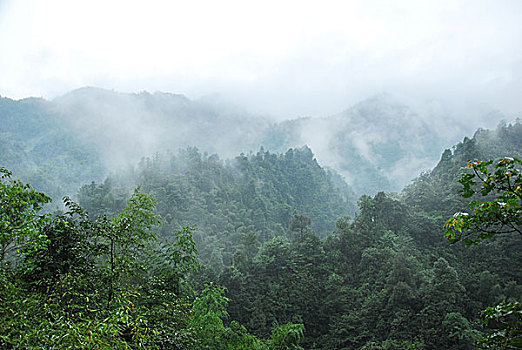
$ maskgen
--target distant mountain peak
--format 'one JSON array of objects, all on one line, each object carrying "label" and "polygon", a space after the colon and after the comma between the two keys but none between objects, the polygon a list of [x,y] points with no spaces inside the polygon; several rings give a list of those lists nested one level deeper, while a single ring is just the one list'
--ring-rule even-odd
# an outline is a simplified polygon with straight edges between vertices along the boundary
[{"label": "distant mountain peak", "polygon": [[[182,94],[177,94],[168,92],[156,91],[153,94],[154,97],[158,98],[169,99],[173,99],[182,100],[186,102],[193,102],[189,98]],[[145,91],[141,93],[149,93]]]},{"label": "distant mountain peak", "polygon": [[137,99],[142,98],[158,100],[162,101],[171,100],[175,102],[179,102],[188,103],[193,102],[183,94],[177,94],[166,92],[157,91],[152,94],[146,90],[135,93],[127,93],[96,87],[86,86],[71,91],[54,99],[55,102],[80,99],[99,99],[103,100],[108,99],[130,99],[135,98]]},{"label": "distant mountain peak", "polygon": [[106,95],[113,95],[120,94],[114,90],[110,90],[102,88],[89,86],[85,86],[85,87],[78,88],[71,91],[63,95],[56,97],[55,100],[57,99],[59,100],[64,98],[73,97],[87,96]]},{"label": "distant mountain peak", "polygon": [[399,98],[392,94],[388,93],[381,93],[370,97],[335,115],[325,118],[339,121],[345,123],[355,123],[360,125],[365,124],[384,127],[390,122],[394,124],[404,122],[415,121],[419,119],[417,113],[409,106],[402,102]]}]

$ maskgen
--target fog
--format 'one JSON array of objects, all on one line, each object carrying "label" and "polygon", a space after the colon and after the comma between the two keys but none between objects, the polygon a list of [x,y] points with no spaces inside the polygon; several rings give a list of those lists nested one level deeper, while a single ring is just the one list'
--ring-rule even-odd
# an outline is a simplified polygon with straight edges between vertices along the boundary
[{"label": "fog", "polygon": [[519,21],[522,7],[521,1],[439,1],[435,2],[403,1],[394,2],[372,1],[284,1],[245,2],[237,1],[90,1],[85,3],[67,1],[5,0],[0,3],[0,94],[12,98],[40,96],[50,99],[82,86],[95,86],[124,92],[157,91],[181,93],[194,100],[209,94],[219,93],[226,99],[255,113],[268,114],[280,119],[308,116],[324,117],[338,112],[370,96],[383,92],[394,93],[415,101],[437,100],[456,109],[466,109],[470,106],[484,105],[510,113],[522,112],[522,101],[518,93],[522,87],[522,31]]},{"label": "fog", "polygon": [[394,94],[378,94],[363,100],[344,110],[327,117],[305,117],[276,122],[266,116],[254,114],[226,102],[218,95],[192,100],[182,95],[144,92],[132,94],[91,87],[78,89],[45,103],[46,109],[41,111],[53,115],[65,133],[94,148],[107,171],[116,171],[135,166],[142,158],[175,153],[188,147],[197,147],[202,153],[216,154],[223,159],[233,159],[241,153],[254,154],[262,149],[277,153],[284,153],[290,148],[309,147],[319,163],[340,173],[356,194],[384,191],[399,191],[410,181],[422,172],[434,168],[445,148],[450,148],[466,136],[471,137],[478,128],[491,127],[508,118],[505,114],[488,108],[468,109],[460,114],[450,111],[445,104],[434,100],[424,104],[417,102],[410,105]]},{"label": "fog", "polygon": [[[481,128],[493,128],[503,119],[511,122],[522,113],[522,27],[520,23],[521,1],[451,1],[423,2],[408,0],[391,2],[377,1],[269,1],[255,2],[233,1],[90,1],[85,3],[66,1],[0,0],[0,95],[16,99],[38,95],[52,102],[53,110],[74,133],[96,146],[108,170],[136,163],[141,157],[191,146],[228,158],[263,147],[274,152],[284,152],[290,147],[310,146],[320,164],[338,170],[357,191],[398,190],[419,173],[433,167],[443,151]],[[80,89],[86,85],[103,89]]]}]

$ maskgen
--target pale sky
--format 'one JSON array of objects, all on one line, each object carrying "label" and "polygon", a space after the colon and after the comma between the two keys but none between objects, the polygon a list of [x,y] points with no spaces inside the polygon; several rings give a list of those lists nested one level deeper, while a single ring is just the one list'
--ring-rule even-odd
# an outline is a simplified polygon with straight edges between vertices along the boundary
[{"label": "pale sky", "polygon": [[50,99],[82,86],[95,86],[124,92],[161,91],[183,94],[192,99],[211,94],[218,93],[257,112],[290,117],[305,115],[325,116],[343,110],[361,99],[382,92],[396,93],[411,98],[466,100],[483,103],[510,113],[522,112],[522,1],[517,0],[357,1],[275,1],[187,0],[183,1],[57,0],[0,0],[0,95],[13,98],[39,96]]}]

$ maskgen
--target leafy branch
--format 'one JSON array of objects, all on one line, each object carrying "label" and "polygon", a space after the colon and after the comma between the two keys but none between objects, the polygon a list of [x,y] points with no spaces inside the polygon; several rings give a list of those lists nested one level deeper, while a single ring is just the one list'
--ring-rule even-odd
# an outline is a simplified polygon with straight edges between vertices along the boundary
[{"label": "leafy branch", "polygon": [[458,212],[446,222],[445,236],[451,244],[461,240],[468,245],[476,244],[483,240],[491,238],[499,234],[514,233],[522,234],[522,180],[521,173],[522,161],[517,158],[505,157],[497,160],[477,161],[470,162],[466,168],[471,169],[472,173],[463,174],[459,180],[463,187],[460,193],[463,198],[470,198],[478,196],[487,197],[483,201],[471,200],[469,204],[470,212]]}]

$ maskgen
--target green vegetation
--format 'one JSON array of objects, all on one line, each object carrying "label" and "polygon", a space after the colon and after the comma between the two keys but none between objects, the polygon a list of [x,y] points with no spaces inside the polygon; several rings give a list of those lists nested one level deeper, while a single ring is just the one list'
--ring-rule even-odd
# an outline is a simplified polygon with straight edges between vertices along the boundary
[{"label": "green vegetation", "polygon": [[172,349],[294,349],[302,338],[302,325],[290,325],[275,329],[273,338],[263,342],[248,334],[245,328],[234,321],[229,328],[222,321],[227,318],[226,307],[228,300],[223,294],[224,288],[209,285],[198,294],[187,280],[188,274],[200,269],[191,229],[187,227],[176,233],[159,239],[151,228],[162,221],[154,211],[155,206],[152,198],[136,190],[121,213],[111,219],[104,216],[92,221],[83,209],[69,199],[65,199],[66,213],[51,217],[38,215],[39,208],[50,198],[17,181],[11,181],[9,172],[2,169],[2,226],[3,239],[16,244],[18,249],[8,254],[9,264],[2,259],[0,301],[0,346],[5,349],[47,348],[52,349],[74,348],[81,349],[147,349],[151,348]]},{"label": "green vegetation", "polygon": [[75,193],[82,184],[95,180],[99,181],[105,177],[106,171],[100,159],[100,155],[90,143],[80,139],[57,117],[55,108],[51,103],[41,99],[32,98],[16,101],[0,97],[0,166],[9,168],[17,177],[31,183],[34,188],[44,192],[54,199]]},{"label": "green vegetation", "polygon": [[337,218],[355,213],[353,196],[348,187],[339,187],[333,173],[322,169],[317,163],[309,148],[290,149],[285,154],[279,155],[264,151],[248,155],[241,155],[230,161],[224,162],[214,155],[203,155],[194,148],[183,149],[178,155],[158,155],[151,159],[143,159],[134,172],[117,179],[108,180],[101,184],[92,184],[81,187],[79,194],[79,203],[97,218],[103,210],[109,214],[122,209],[129,182],[131,187],[138,185],[158,201],[157,213],[165,218],[161,233],[179,230],[182,226],[191,225],[197,227],[194,237],[199,249],[201,259],[206,265],[205,272],[214,273],[248,256],[253,257],[261,244],[277,236],[289,236],[290,226],[294,214],[302,214],[311,217],[312,228],[323,237],[334,231]]},{"label": "green vegetation", "polygon": [[[492,239],[495,235],[517,233],[522,235],[522,179],[520,175],[522,161],[517,158],[504,157],[497,160],[479,161],[478,160],[468,163],[467,168],[473,169],[473,173],[466,173],[462,175],[459,181],[463,186],[461,193],[463,198],[470,198],[478,194],[492,200],[480,202],[474,199],[469,204],[472,213],[459,212],[447,221],[445,237],[453,244],[461,240],[468,245],[477,244],[486,239]],[[522,347],[522,307],[519,302],[506,303],[503,301],[494,307],[489,307],[482,311],[483,316],[482,323],[491,330],[479,340],[480,348],[489,349],[514,349]],[[475,189],[476,181],[480,183],[479,189]]]},{"label": "green vegetation", "polygon": [[[473,170],[473,173],[464,174],[459,181],[463,186],[462,197],[469,198],[480,192],[482,197],[494,196],[493,200],[480,202],[473,199],[469,204],[471,213],[463,212],[456,213],[447,223],[446,236],[450,242],[454,243],[462,239],[467,245],[477,243],[481,240],[488,239],[503,233],[517,233],[522,235],[522,182],[521,171],[522,161],[517,158],[505,157],[495,161],[493,172],[489,170],[494,160],[470,162],[467,167]],[[478,180],[482,186],[477,190],[473,189]],[[478,238],[471,238],[474,234]]]},{"label": "green vegetation", "polygon": [[381,193],[360,196],[355,209],[353,192],[335,174],[320,167],[307,147],[276,154],[263,150],[224,161],[189,147],[174,155],[165,153],[144,159],[133,169],[116,173],[103,182],[81,186],[77,196],[79,204],[65,197],[64,211],[46,215],[41,209],[51,198],[16,179],[3,168],[0,191],[2,260],[0,299],[0,347],[8,349],[42,348],[271,349],[432,349],[519,348],[522,289],[522,240],[520,236],[520,178],[522,126],[519,122],[490,131],[481,131],[445,152],[435,170],[421,175],[399,194]]}]

